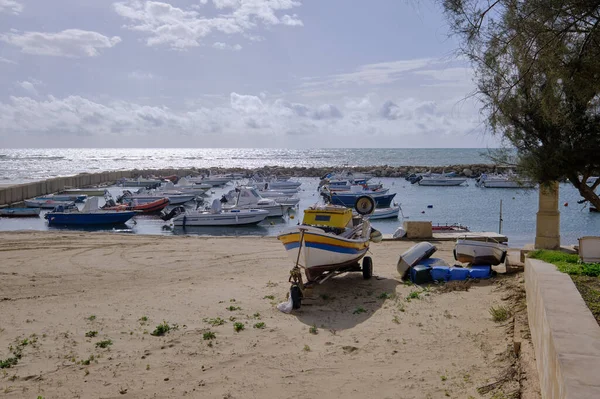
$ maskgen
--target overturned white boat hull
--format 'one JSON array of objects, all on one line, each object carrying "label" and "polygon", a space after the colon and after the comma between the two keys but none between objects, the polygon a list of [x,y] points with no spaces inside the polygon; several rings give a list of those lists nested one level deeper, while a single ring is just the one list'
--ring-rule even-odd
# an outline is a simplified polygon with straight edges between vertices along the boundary
[{"label": "overturned white boat hull", "polygon": [[503,263],[506,257],[507,249],[507,245],[495,242],[487,241],[482,241],[459,239],[456,243],[454,251],[454,255],[455,259],[462,263],[467,263],[479,265],[497,265]]}]

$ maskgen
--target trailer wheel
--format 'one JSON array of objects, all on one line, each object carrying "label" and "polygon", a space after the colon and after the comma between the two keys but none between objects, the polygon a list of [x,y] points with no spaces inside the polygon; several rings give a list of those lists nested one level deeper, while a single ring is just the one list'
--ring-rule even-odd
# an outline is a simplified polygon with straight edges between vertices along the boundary
[{"label": "trailer wheel", "polygon": [[363,279],[367,280],[371,278],[373,273],[373,269],[372,258],[368,256],[367,256],[363,258],[362,265]]},{"label": "trailer wheel", "polygon": [[292,301],[292,305],[293,309],[300,309],[301,305],[301,298],[302,296],[300,288],[296,285],[293,285],[290,290],[290,293]]}]

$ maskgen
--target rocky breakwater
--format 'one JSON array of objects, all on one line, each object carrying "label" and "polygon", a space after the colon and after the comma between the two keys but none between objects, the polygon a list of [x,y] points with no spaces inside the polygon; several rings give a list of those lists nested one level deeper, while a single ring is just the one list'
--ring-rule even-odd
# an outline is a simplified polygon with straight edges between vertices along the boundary
[{"label": "rocky breakwater", "polygon": [[[142,176],[161,176],[174,175],[183,176],[190,175],[194,176],[203,175],[231,174],[232,173],[241,174],[245,177],[250,177],[254,175],[269,176],[312,177],[322,177],[331,172],[342,170],[338,168],[320,167],[296,167],[264,166],[264,167],[252,169],[236,168],[213,168],[209,169],[201,168],[171,169],[153,169],[135,170],[131,171],[133,177]],[[352,167],[347,167],[343,168],[343,172],[364,173],[368,173],[375,177],[406,177],[412,174],[427,173],[443,173],[456,172],[459,176],[470,177],[476,177],[484,173],[500,173],[505,172],[507,168],[502,166],[490,164],[464,164],[460,165],[440,166],[390,166],[386,165],[380,166]]]}]

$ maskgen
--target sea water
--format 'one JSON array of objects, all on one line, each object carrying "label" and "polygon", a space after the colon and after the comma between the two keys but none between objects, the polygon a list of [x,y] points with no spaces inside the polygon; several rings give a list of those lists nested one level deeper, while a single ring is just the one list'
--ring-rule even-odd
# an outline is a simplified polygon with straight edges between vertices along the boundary
[{"label": "sea water", "polygon": [[[46,178],[56,175],[71,175],[86,171],[91,172],[120,169],[174,167],[260,167],[265,165],[330,167],[336,169],[344,165],[439,165],[484,163],[483,150],[463,149],[366,149],[286,150],[264,149],[206,149],[190,150],[172,149],[64,150],[0,150],[0,176],[9,184]],[[466,185],[455,187],[430,187],[413,185],[402,178],[373,178],[373,182],[380,182],[396,194],[395,201],[402,205],[398,219],[372,220],[373,226],[385,234],[391,234],[406,220],[426,220],[436,224],[460,224],[468,226],[473,231],[486,231],[501,232],[509,238],[509,245],[517,247],[534,242],[536,213],[538,208],[538,189],[495,189],[476,187],[474,179],[468,179]],[[319,178],[298,178],[302,183],[298,195],[300,199],[299,207],[284,218],[268,218],[257,226],[243,227],[173,227],[154,216],[139,215],[125,225],[105,230],[138,234],[191,235],[254,235],[273,236],[296,225],[302,218],[303,210],[321,200],[318,191]],[[600,213],[589,213],[588,206],[577,204],[581,197],[569,183],[560,184],[561,240],[563,244],[575,244],[580,236],[600,234]],[[48,227],[44,218],[37,219],[0,219],[0,230],[54,230],[62,228]],[[241,182],[230,182],[225,188],[212,188],[201,206],[210,205],[213,199],[218,198]],[[211,159],[182,159],[176,157],[183,154],[206,157]],[[123,187],[110,187],[114,198],[122,193]],[[238,154],[234,159],[226,160],[225,155]],[[86,163],[86,155],[95,158]],[[435,153],[437,159],[429,159]],[[11,172],[5,167],[9,163]],[[499,209],[502,201],[502,215]],[[350,153],[354,158],[348,159]]]}]

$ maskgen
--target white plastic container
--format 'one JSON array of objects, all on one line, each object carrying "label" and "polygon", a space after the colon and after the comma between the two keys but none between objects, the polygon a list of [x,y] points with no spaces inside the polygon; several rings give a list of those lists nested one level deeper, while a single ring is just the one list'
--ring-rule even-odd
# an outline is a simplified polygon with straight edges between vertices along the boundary
[{"label": "white plastic container", "polygon": [[579,255],[581,259],[585,263],[595,263],[600,262],[600,237],[596,236],[587,236],[579,238]]}]

